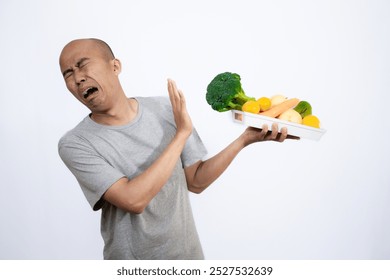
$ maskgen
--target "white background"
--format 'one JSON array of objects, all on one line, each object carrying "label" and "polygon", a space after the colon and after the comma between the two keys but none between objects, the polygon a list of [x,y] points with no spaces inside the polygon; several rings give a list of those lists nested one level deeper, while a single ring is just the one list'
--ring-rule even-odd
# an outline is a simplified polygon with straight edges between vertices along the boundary
[{"label": "white background", "polygon": [[174,78],[186,95],[192,120],[209,150],[209,157],[221,150],[243,131],[243,126],[232,123],[230,113],[217,113],[205,102],[205,90],[210,80],[219,72],[230,71],[241,74],[243,87],[247,94],[255,97],[270,96],[278,93],[310,101],[327,132],[319,142],[307,140],[256,144],[242,151],[222,177],[201,195],[191,195],[195,219],[207,259],[390,259],[390,149],[388,144],[390,93],[390,3],[384,0],[356,1],[339,0],[323,1],[240,1],[220,0],[174,1],[96,0],[40,1],[0,0],[0,176],[0,259],[101,259],[103,246],[100,234],[100,213],[91,210],[74,178],[61,161],[57,152],[58,139],[81,120],[88,112],[66,89],[58,65],[58,56],[63,46],[72,39],[83,37],[98,37],[108,42],[123,65],[121,80],[128,96],[166,95],[166,78]]}]

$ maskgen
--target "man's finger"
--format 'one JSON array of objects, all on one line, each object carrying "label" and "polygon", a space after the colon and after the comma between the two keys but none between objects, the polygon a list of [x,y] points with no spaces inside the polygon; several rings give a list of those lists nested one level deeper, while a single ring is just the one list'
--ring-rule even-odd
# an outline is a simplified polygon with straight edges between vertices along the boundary
[{"label": "man's finger", "polygon": [[183,92],[180,90],[178,90],[178,95],[180,99],[181,104],[184,105],[186,104],[186,102]]},{"label": "man's finger", "polygon": [[278,125],[277,123],[273,123],[272,126],[272,131],[270,137],[270,139],[276,139],[276,138],[278,135]]},{"label": "man's finger", "polygon": [[268,131],[268,126],[267,124],[263,124],[262,127],[260,134],[261,135],[261,139],[262,139],[267,135]]},{"label": "man's finger", "polygon": [[168,79],[168,88],[169,96],[172,106],[176,106],[177,104],[177,95],[174,81],[170,79]]},{"label": "man's finger", "polygon": [[287,137],[287,129],[286,127],[282,127],[281,130],[278,141],[281,142],[283,142]]}]

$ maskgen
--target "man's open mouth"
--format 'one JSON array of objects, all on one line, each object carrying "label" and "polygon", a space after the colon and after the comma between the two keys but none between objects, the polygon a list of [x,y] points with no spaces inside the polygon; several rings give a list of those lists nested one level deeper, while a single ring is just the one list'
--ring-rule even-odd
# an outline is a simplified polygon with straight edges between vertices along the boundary
[{"label": "man's open mouth", "polygon": [[92,94],[95,93],[98,89],[95,87],[91,87],[87,89],[83,92],[83,96],[85,100],[86,99]]}]

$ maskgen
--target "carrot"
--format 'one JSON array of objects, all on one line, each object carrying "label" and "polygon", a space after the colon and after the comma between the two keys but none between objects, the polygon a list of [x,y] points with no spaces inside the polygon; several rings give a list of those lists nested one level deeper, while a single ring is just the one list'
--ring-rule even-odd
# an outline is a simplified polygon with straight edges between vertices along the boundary
[{"label": "carrot", "polygon": [[278,116],[289,109],[294,108],[300,101],[300,100],[296,98],[292,98],[272,107],[268,110],[260,113],[258,114],[261,115],[266,116],[274,118],[278,117]]}]

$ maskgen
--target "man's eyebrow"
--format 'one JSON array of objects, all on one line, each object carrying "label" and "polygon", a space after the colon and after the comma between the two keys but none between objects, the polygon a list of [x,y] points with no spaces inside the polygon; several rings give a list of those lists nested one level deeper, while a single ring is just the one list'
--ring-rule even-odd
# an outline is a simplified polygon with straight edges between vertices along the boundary
[{"label": "man's eyebrow", "polygon": [[[78,61],[75,66],[76,67],[78,67],[85,61],[90,59],[86,57],[84,57],[79,60]],[[71,68],[67,68],[69,69],[64,70],[62,74],[63,74],[64,78],[65,76],[65,75],[71,72],[73,72],[73,69]]]},{"label": "man's eyebrow", "polygon": [[81,58],[76,64],[76,67],[78,67],[85,61],[90,59],[86,57],[85,57]]},{"label": "man's eyebrow", "polygon": [[63,73],[62,73],[65,78],[65,75],[73,71],[73,70],[69,68],[70,69],[65,69],[67,70],[63,71]]}]

